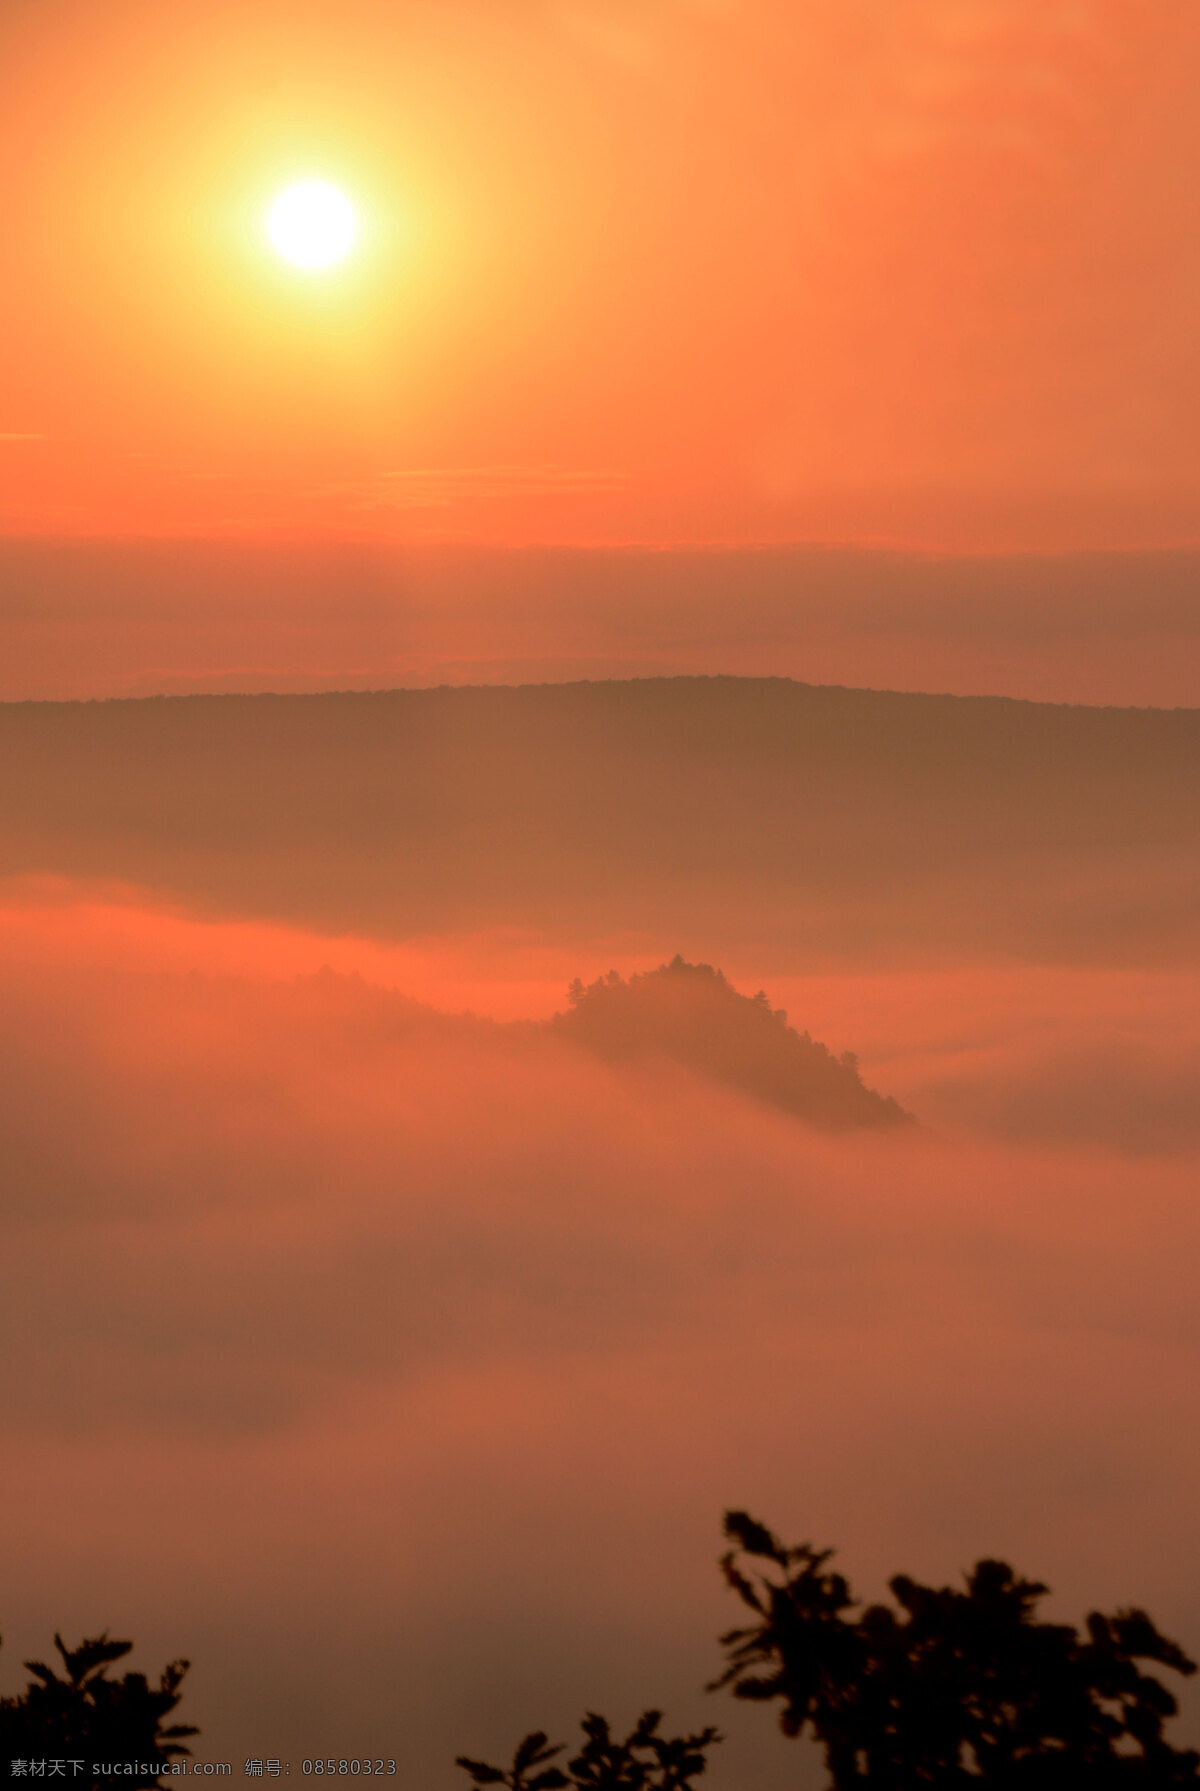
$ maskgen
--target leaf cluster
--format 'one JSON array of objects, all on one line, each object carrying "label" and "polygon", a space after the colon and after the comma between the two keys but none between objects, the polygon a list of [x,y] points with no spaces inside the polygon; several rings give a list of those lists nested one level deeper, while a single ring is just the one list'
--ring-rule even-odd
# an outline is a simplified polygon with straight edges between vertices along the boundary
[{"label": "leaf cluster", "polygon": [[546,1733],[538,1731],[526,1736],[516,1750],[512,1766],[507,1770],[459,1756],[457,1763],[469,1773],[475,1786],[492,1785],[506,1787],[508,1791],[564,1791],[564,1787],[585,1791],[684,1791],[706,1769],[706,1750],[722,1738],[713,1727],[692,1735],[670,1738],[659,1735],[660,1711],[647,1711],[624,1741],[616,1740],[606,1719],[590,1712],[583,1721],[584,1744],[580,1752],[567,1762],[567,1770],[548,1764],[566,1752],[565,1745],[549,1746]]},{"label": "leaf cluster", "polygon": [[1139,1610],[1088,1615],[1084,1633],[1036,1617],[1046,1586],[1019,1578],[1005,1562],[982,1559],[966,1577],[964,1589],[927,1587],[901,1574],[889,1582],[897,1606],[875,1605],[860,1612],[844,1577],[827,1567],[833,1551],[787,1546],[745,1512],[730,1512],[725,1532],[735,1545],[721,1560],[726,1580],[755,1617],[752,1623],[722,1636],[727,1668],[711,1689],[728,1686],[739,1699],[782,1703],[781,1726],[789,1737],[810,1732],[824,1750],[832,1791],[872,1786],[902,1791],[933,1785],[947,1791],[987,1785],[1018,1791],[1095,1791],[1200,1785],[1200,1754],[1174,1749],[1163,1737],[1163,1722],[1178,1710],[1170,1690],[1143,1663],[1192,1674],[1195,1664]]},{"label": "leaf cluster", "polygon": [[[116,1679],[108,1669],[132,1650],[132,1642],[109,1639],[107,1632],[71,1650],[56,1633],[55,1644],[63,1671],[39,1661],[24,1662],[32,1681],[18,1698],[0,1698],[0,1758],[60,1758],[74,1756],[94,1760],[142,1762],[161,1771],[172,1758],[190,1753],[183,1740],[198,1733],[194,1726],[165,1722],[181,1700],[180,1686],[190,1664],[186,1660],[168,1663],[155,1687],[141,1673],[129,1672]],[[124,1781],[131,1785],[156,1783],[158,1770]]]}]

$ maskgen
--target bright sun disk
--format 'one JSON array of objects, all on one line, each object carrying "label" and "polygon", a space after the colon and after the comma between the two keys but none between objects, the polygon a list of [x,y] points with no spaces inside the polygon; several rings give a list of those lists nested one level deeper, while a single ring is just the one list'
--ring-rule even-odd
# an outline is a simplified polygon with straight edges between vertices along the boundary
[{"label": "bright sun disk", "polygon": [[273,201],[267,216],[267,229],[271,242],[280,254],[297,266],[308,269],[324,268],[342,259],[352,247],[358,234],[358,223],[352,204],[336,186],[322,180],[306,180],[290,186]]}]

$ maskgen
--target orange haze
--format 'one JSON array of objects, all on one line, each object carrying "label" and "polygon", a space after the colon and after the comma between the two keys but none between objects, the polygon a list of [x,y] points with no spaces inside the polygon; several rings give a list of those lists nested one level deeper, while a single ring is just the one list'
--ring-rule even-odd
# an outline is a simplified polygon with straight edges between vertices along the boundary
[{"label": "orange haze", "polygon": [[[1195,904],[1198,714],[820,689],[729,678],[290,697],[201,697],[0,707],[0,1108],[5,1249],[0,1266],[0,1447],[6,1466],[5,1690],[50,1634],[131,1633],[143,1665],[184,1653],[196,1662],[186,1701],[206,1759],[391,1752],[422,1791],[451,1791],[455,1752],[497,1753],[538,1723],[562,1733],[589,1706],[623,1721],[652,1700],[682,1724],[717,1718],[731,1733],[712,1791],[785,1791],[801,1766],[759,1711],[717,1710],[699,1694],[732,1616],[713,1567],[721,1509],[741,1503],[796,1535],[839,1546],[854,1583],[873,1596],[893,1570],[947,1578],[989,1551],[1052,1583],[1062,1614],[1141,1601],[1194,1652],[1200,1632],[1195,1550],[1200,981]],[[680,949],[770,1000],[919,1118],[919,1127],[832,1138],[670,1063],[612,1067],[531,1023],[562,1007],[570,978],[651,968]]]},{"label": "orange haze", "polygon": [[1200,704],[1200,555],[1194,550],[973,556],[824,547],[660,549],[508,548],[393,543],[22,539],[0,541],[0,701],[216,692],[348,690],[729,673],[883,689],[1003,695],[1058,702],[1169,707]]},{"label": "orange haze", "polygon": [[[1053,1582],[1058,1611],[1142,1600],[1194,1649],[1200,1614],[1194,1552],[1197,1220],[1197,977],[1095,968],[1046,973],[978,963],[938,976],[770,980],[817,1036],[861,1043],[867,1080],[904,1096],[928,1123],[912,1136],[828,1141],[752,1103],[664,1073],[629,1073],[424,1010],[353,975],[304,975],[326,957],[352,970],[350,951],[279,928],[191,918],[64,887],[9,892],[3,918],[1,1068],[7,1093],[3,1319],[7,1665],[45,1647],[47,1631],[133,1633],[143,1664],[179,1651],[195,1659],[186,1709],[204,1728],[201,1759],[390,1749],[422,1787],[450,1791],[456,1750],[499,1750],[536,1722],[562,1730],[589,1704],[629,1717],[652,1698],[681,1721],[710,1715],[732,1731],[713,1791],[784,1791],[801,1762],[760,1713],[718,1709],[698,1695],[732,1615],[713,1566],[720,1509],[744,1502],[794,1532],[837,1544],[853,1580],[874,1595],[894,1569],[948,1577],[988,1549]],[[356,968],[458,1003],[472,975],[527,988],[526,1013],[560,1004],[545,962],[498,941],[450,940],[385,961],[364,945]]]}]

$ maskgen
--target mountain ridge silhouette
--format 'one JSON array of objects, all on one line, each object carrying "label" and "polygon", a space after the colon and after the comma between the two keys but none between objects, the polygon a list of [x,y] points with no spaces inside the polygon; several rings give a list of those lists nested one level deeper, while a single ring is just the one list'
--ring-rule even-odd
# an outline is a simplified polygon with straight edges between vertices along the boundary
[{"label": "mountain ridge silhouette", "polygon": [[545,1019],[498,1020],[473,1011],[453,1013],[327,967],[290,985],[317,1022],[383,1043],[419,1032],[431,1039],[528,1052],[535,1065],[546,1049],[564,1045],[619,1069],[635,1072],[666,1063],[822,1129],[836,1132],[862,1127],[905,1127],[918,1122],[893,1099],[864,1085],[853,1050],[838,1055],[789,1024],[785,1010],[772,1008],[764,990],[745,996],[714,965],[687,963],[679,953],[653,970],[622,977],[615,969],[586,986],[577,976],[568,987],[568,1006]]},{"label": "mountain ridge silhouette", "polygon": [[799,685],[786,679],[680,678],[344,694],[168,697],[97,702],[0,704],[0,874],[112,880],[191,907],[385,939],[515,926],[561,941],[624,937],[693,941],[696,952],[717,960],[730,941],[808,966],[1002,954],[1048,962],[1172,962],[1200,955],[1192,888],[1199,856],[1194,821],[1200,777],[1200,710],[1113,709]]}]

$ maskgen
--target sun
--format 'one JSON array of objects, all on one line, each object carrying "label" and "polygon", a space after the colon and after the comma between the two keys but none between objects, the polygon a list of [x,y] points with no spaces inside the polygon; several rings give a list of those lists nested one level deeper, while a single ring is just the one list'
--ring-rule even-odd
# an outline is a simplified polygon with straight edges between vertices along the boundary
[{"label": "sun", "polygon": [[327,181],[312,179],[293,184],[275,198],[267,214],[267,233],[275,249],[286,259],[300,268],[317,270],[329,267],[342,260],[354,246],[358,236],[358,221],[352,204],[341,190]]}]

